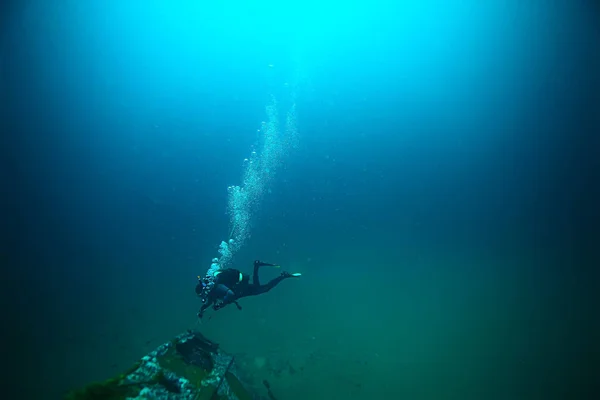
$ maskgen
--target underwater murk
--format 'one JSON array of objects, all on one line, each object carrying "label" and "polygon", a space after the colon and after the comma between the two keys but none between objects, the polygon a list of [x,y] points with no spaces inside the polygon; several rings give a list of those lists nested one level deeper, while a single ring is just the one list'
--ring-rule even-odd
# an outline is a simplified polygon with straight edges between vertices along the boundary
[{"label": "underwater murk", "polygon": [[70,400],[368,400],[598,399],[597,233],[597,191],[600,73],[600,15],[597,2],[578,0],[388,0],[358,1],[298,0],[9,0],[0,3],[0,172],[6,241],[0,242],[1,284],[5,359],[8,400],[66,398]]}]

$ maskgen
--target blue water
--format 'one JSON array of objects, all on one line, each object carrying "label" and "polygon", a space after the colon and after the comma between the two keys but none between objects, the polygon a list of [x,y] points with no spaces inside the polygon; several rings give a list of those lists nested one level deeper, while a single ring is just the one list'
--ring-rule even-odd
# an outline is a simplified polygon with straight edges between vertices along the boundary
[{"label": "blue water", "polygon": [[[13,398],[59,398],[66,390],[122,372],[150,350],[184,330],[195,327],[233,353],[262,391],[261,380],[268,379],[279,399],[481,399],[584,398],[589,393],[599,346],[588,341],[599,328],[593,313],[593,284],[598,274],[583,267],[584,251],[596,245],[581,232],[579,221],[598,215],[583,210],[595,204],[585,193],[595,182],[589,174],[595,162],[597,140],[586,132],[598,132],[599,40],[597,9],[578,1],[373,1],[369,2],[265,1],[30,1],[6,5],[2,19],[1,98],[7,239],[2,250],[6,274],[3,302],[7,306],[6,341],[16,344],[10,377],[22,394]],[[298,145],[287,148],[252,212],[248,238],[234,256],[233,266],[249,274],[254,258],[281,264],[283,269],[304,274],[300,280],[285,281],[267,294],[242,300],[244,310],[221,309],[197,326],[195,286],[231,232],[227,187],[243,184],[244,159],[261,149],[261,126],[274,99],[283,135],[286,115],[295,106]],[[276,277],[280,270],[264,270],[264,279]]]}]

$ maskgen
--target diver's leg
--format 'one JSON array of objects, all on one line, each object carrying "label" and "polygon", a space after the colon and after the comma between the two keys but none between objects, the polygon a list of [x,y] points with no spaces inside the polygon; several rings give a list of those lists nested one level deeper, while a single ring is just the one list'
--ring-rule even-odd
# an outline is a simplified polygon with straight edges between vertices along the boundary
[{"label": "diver's leg", "polygon": [[246,292],[243,297],[257,295],[265,293],[269,291],[285,279],[290,278],[295,278],[300,276],[300,274],[293,274],[283,271],[279,277],[273,279],[264,285],[259,285],[253,284],[249,286]]},{"label": "diver's leg", "polygon": [[271,280],[266,284],[259,287],[259,293],[265,293],[269,291],[285,279],[289,277],[283,273],[280,276]]},{"label": "diver's leg", "polygon": [[257,260],[254,261],[253,279],[252,286],[260,286],[259,276],[258,272],[261,265],[261,262]]},{"label": "diver's leg", "polygon": [[280,266],[276,264],[266,263],[259,260],[255,260],[254,262],[253,281],[253,285],[259,285],[260,287],[260,282],[258,272],[260,267],[263,266],[267,266],[278,267]]}]

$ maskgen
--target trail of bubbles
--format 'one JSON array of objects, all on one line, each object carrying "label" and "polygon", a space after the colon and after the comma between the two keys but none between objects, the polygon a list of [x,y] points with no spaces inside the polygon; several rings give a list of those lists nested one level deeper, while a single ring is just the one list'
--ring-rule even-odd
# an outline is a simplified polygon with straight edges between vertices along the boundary
[{"label": "trail of bubbles", "polygon": [[213,259],[206,277],[211,282],[215,272],[229,264],[235,254],[244,244],[249,237],[253,215],[259,206],[265,190],[272,181],[285,156],[298,145],[298,138],[296,108],[295,103],[286,114],[285,128],[282,134],[280,127],[277,103],[273,97],[271,104],[266,107],[267,121],[262,123],[259,141],[257,147],[261,151],[251,153],[250,157],[244,160],[244,170],[241,186],[228,186],[228,213],[230,217],[230,233],[228,241],[222,241],[219,247],[219,257]]}]

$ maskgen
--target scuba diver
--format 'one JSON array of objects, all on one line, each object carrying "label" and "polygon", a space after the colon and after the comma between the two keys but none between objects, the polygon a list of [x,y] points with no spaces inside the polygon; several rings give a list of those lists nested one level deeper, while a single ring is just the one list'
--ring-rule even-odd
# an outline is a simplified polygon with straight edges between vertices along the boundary
[{"label": "scuba diver", "polygon": [[240,311],[241,307],[237,302],[240,298],[262,294],[267,292],[285,279],[290,278],[297,278],[302,275],[299,273],[290,273],[286,271],[282,272],[279,277],[273,279],[266,284],[261,286],[258,273],[260,267],[265,266],[279,267],[279,265],[267,263],[256,260],[254,263],[254,267],[252,283],[250,283],[250,275],[241,273],[238,269],[229,268],[220,270],[215,273],[212,282],[205,278],[198,277],[199,281],[195,289],[196,293],[202,300],[203,304],[197,315],[201,319],[205,310],[212,305],[214,310],[218,310],[229,304],[235,304]]}]

